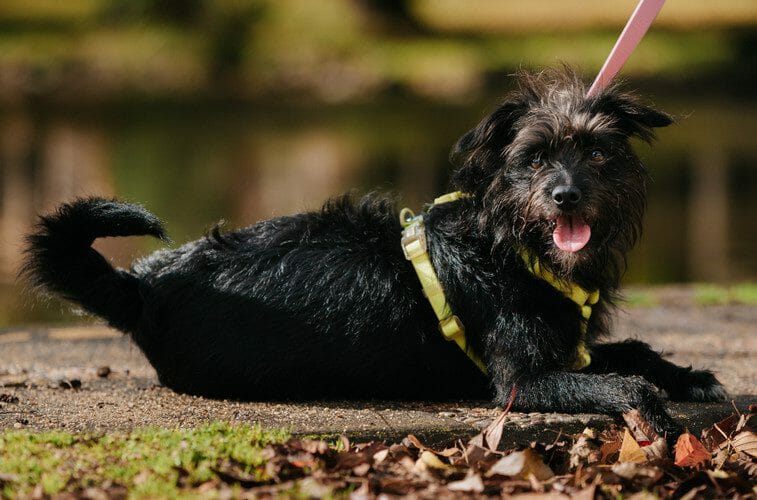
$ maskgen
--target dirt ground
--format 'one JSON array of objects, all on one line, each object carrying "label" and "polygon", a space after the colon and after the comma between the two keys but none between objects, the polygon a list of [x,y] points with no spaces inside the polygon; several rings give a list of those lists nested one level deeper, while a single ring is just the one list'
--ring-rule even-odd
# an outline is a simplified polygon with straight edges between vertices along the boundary
[{"label": "dirt ground", "polygon": [[[350,401],[300,403],[217,401],[177,394],[158,385],[154,372],[137,348],[119,333],[102,326],[91,325],[65,328],[16,328],[0,333],[0,428],[65,429],[75,431],[99,431],[124,430],[142,426],[187,427],[214,420],[251,423],[258,422],[265,426],[288,428],[298,434],[328,435],[346,433],[354,437],[396,439],[412,432],[430,439],[475,433],[499,412],[486,401],[467,401],[454,403]],[[674,289],[657,291],[654,307],[629,307],[617,316],[616,338],[637,337],[670,354],[670,359],[678,363],[713,369],[741,407],[757,401],[757,307],[748,305],[702,306],[696,304],[689,293]],[[553,432],[557,429],[578,431],[589,422],[610,422],[607,417],[595,415],[521,414],[510,415],[509,427],[533,436],[535,432]],[[690,426],[712,423],[718,415],[730,413],[731,405],[671,404],[671,412]]]}]

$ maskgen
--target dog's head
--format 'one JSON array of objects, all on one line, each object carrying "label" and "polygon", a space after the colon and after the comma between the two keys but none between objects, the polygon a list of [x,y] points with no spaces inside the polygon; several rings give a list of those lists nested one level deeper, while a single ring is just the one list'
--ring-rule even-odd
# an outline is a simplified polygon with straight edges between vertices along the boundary
[{"label": "dog's head", "polygon": [[671,117],[642,104],[638,99],[613,87],[587,98],[585,84],[568,67],[535,74],[522,72],[517,76],[518,88],[506,97],[499,107],[459,140],[452,152],[452,161],[458,165],[451,182],[458,189],[473,193],[479,201],[481,229],[491,233],[494,253],[507,248],[528,250],[554,271],[563,276],[585,276],[589,281],[602,272],[604,283],[616,283],[625,267],[625,256],[639,236],[645,203],[646,171],[628,142],[633,136],[649,142],[654,138],[653,128],[672,124]]}]

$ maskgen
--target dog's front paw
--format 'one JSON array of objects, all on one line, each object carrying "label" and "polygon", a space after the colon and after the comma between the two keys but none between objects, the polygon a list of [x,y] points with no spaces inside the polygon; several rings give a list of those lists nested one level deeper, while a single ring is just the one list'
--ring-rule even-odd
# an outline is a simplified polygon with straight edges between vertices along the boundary
[{"label": "dog's front paw", "polygon": [[677,438],[683,431],[683,427],[668,414],[664,404],[656,388],[639,377],[628,377],[629,383],[627,386],[627,393],[629,406],[638,410],[642,416],[653,428],[657,433],[666,438],[669,444],[674,443]]},{"label": "dog's front paw", "polygon": [[725,388],[717,379],[711,371],[707,370],[691,370],[678,380],[675,387],[666,388],[671,400],[676,401],[697,401],[702,402],[727,401],[729,396]]}]

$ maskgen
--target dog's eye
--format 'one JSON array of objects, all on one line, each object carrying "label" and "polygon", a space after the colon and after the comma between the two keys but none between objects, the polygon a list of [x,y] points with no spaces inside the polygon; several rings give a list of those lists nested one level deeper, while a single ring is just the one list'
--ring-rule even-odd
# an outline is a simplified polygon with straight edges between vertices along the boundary
[{"label": "dog's eye", "polygon": [[592,162],[597,163],[603,163],[606,159],[605,155],[603,151],[598,149],[596,149],[591,152],[590,157]]},{"label": "dog's eye", "polygon": [[530,167],[535,170],[536,170],[540,169],[543,165],[541,154],[535,154],[531,159]]}]

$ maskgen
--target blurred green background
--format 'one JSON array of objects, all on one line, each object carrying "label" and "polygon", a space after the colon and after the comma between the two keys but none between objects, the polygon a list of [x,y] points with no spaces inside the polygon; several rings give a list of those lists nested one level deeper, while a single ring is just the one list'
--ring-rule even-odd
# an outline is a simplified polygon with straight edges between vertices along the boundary
[{"label": "blurred green background", "polygon": [[[348,190],[390,189],[398,193],[403,203],[416,208],[446,188],[449,147],[511,87],[510,74],[519,67],[538,68],[566,62],[578,66],[588,81],[597,73],[637,0],[541,0],[537,2],[487,0],[0,0],[0,326],[61,319],[61,306],[42,307],[14,281],[24,241],[36,214],[72,197],[87,194],[111,195],[140,202],[163,218],[175,242],[196,238],[220,218],[230,227],[246,225],[262,218],[317,207],[326,197]],[[639,151],[653,173],[644,238],[631,257],[626,283],[714,282],[733,283],[757,280],[757,230],[757,99],[757,3],[753,0],[670,0],[622,73],[629,86],[681,120],[677,126],[662,130],[654,150],[640,144]],[[121,266],[158,245],[145,239],[127,238],[96,243]]]}]

